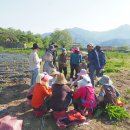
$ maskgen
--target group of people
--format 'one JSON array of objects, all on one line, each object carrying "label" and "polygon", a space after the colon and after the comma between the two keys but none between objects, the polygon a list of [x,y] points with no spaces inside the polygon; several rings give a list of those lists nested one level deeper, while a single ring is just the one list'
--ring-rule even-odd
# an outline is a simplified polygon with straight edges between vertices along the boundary
[{"label": "group of people", "polygon": [[[74,48],[70,57],[70,68],[71,66],[70,79],[74,82],[71,82],[71,84],[66,80],[67,70],[67,52],[65,48],[61,48],[62,52],[59,56],[58,59],[58,63],[59,65],[58,70],[55,66],[55,62],[56,58],[54,61],[53,53],[57,55],[54,45],[50,45],[46,50],[46,52],[42,59],[39,58],[37,52],[39,48],[37,44],[33,44],[32,50],[33,48],[33,50],[29,58],[31,71],[32,71],[31,87],[29,90],[27,98],[30,100],[32,108],[36,111],[44,113],[48,112],[51,108],[54,112],[58,112],[67,111],[68,108],[70,104],[73,104],[74,109],[79,112],[83,115],[91,115],[96,107],[99,104],[104,107],[107,103],[111,103],[116,105],[116,101],[118,96],[119,96],[119,93],[115,87],[114,87],[112,82],[108,75],[103,75],[103,73],[104,67],[106,63],[106,59],[103,50],[102,52],[100,46],[96,46],[96,48],[94,48],[92,44],[88,44],[87,46],[88,54],[87,58],[83,59],[81,54],[79,48]],[[95,92],[94,81],[95,75],[99,77],[100,77],[98,83],[102,86],[98,96],[96,96]],[[41,61],[44,61],[43,71],[41,74],[40,69],[40,65]],[[74,75],[74,69],[75,71],[75,78]],[[62,71],[63,69],[64,73],[63,75]]]}]

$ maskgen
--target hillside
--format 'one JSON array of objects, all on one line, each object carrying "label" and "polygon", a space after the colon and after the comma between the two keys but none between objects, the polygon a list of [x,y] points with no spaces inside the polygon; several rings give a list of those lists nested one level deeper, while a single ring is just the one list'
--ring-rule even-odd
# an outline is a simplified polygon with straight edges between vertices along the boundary
[{"label": "hillside", "polygon": [[[102,44],[108,46],[108,45],[111,46],[111,45],[114,46],[121,46],[125,44],[126,45],[130,46],[130,25],[125,24],[125,25],[120,26],[117,28],[111,30],[99,32],[97,31],[91,31],[75,27],[76,28],[66,29],[70,33],[73,38],[75,42],[85,44],[89,42],[93,42],[95,44]],[[51,34],[52,33],[46,33],[41,36],[47,36]]]}]

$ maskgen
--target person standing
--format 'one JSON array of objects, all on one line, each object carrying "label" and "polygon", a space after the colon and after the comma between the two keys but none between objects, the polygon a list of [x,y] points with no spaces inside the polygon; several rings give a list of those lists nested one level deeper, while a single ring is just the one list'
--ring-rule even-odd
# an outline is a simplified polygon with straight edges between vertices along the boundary
[{"label": "person standing", "polygon": [[104,67],[106,63],[106,57],[104,52],[100,50],[102,49],[101,48],[100,46],[96,46],[95,49],[92,44],[88,44],[87,46],[88,56],[87,63],[88,61],[89,74],[92,84],[94,87],[94,82],[95,76],[99,77],[103,76]]},{"label": "person standing", "polygon": [[73,80],[74,72],[75,69],[75,77],[77,77],[77,73],[79,72],[79,65],[82,61],[82,55],[80,53],[80,49],[78,47],[74,49],[72,55],[71,53],[70,62],[71,71],[70,76],[70,84]]},{"label": "person standing", "polygon": [[102,77],[103,76],[104,68],[106,64],[106,58],[105,53],[101,50],[101,46],[97,46],[96,45],[95,50],[97,57],[97,64],[95,64],[96,66],[96,76],[98,77]]},{"label": "person standing", "polygon": [[96,72],[95,64],[97,60],[96,54],[94,48],[92,44],[88,44],[87,46],[88,56],[87,62],[88,64],[89,74],[91,81],[92,85],[94,86],[95,70]]},{"label": "person standing", "polygon": [[56,48],[59,46],[55,45],[55,43],[52,43],[49,47],[50,50],[53,56],[53,63],[56,67],[56,62],[57,52]]},{"label": "person standing", "polygon": [[67,52],[65,48],[62,48],[62,53],[59,55],[58,60],[59,68],[59,72],[62,73],[62,69],[64,71],[64,75],[66,78],[67,72]]},{"label": "person standing", "polygon": [[31,49],[33,50],[29,57],[29,63],[32,76],[31,79],[31,87],[36,84],[36,78],[37,76],[40,71],[40,64],[42,60],[43,59],[40,59],[37,53],[39,50],[40,49],[38,45],[36,44],[38,43],[34,43],[32,48]]},{"label": "person standing", "polygon": [[43,72],[47,72],[49,75],[51,73],[51,69],[54,69],[55,67],[53,64],[53,57],[49,49],[48,49],[45,54],[44,56],[43,54],[42,61],[44,61],[43,70]]}]

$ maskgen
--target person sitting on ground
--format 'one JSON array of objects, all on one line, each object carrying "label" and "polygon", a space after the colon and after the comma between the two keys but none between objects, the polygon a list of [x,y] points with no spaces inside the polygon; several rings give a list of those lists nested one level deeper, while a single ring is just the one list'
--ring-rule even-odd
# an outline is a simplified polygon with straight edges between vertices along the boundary
[{"label": "person sitting on ground", "polygon": [[58,71],[54,68],[52,69],[51,70],[50,76],[54,77],[52,78],[54,79],[49,80],[49,86],[53,87],[51,86],[54,84],[55,84],[57,76],[60,72]]},{"label": "person sitting on ground", "polygon": [[81,76],[84,78],[78,81],[78,89],[74,92],[73,97],[73,99],[74,109],[80,112],[82,113],[80,114],[86,115],[84,116],[89,115],[91,115],[92,114],[94,109],[95,109],[97,105],[96,100],[95,91],[94,87],[93,87],[91,82],[88,82],[88,79],[91,79],[88,77],[87,79],[87,76]]},{"label": "person sitting on ground", "polygon": [[57,73],[56,80],[55,84],[52,85],[52,95],[50,99],[50,105],[53,111],[59,112],[61,111],[65,111],[67,110],[69,105],[71,101],[71,96],[72,92],[68,85],[67,84],[67,80],[66,80],[64,75],[63,73],[59,73],[58,75]]},{"label": "person sitting on ground", "polygon": [[87,82],[91,83],[89,82],[91,82],[90,76],[89,78],[88,71],[85,69],[81,69],[79,73],[78,74],[77,73],[78,77],[75,81],[72,82],[71,86],[75,85],[73,86],[77,87],[77,82],[83,78],[84,76],[86,78]]},{"label": "person sitting on ground", "polygon": [[59,68],[59,72],[63,73],[62,72],[63,69],[64,73],[65,77],[66,77],[67,73],[67,52],[65,48],[62,48],[62,53],[59,55],[58,60]]},{"label": "person sitting on ground", "polygon": [[113,86],[113,82],[111,80],[109,76],[105,75],[101,77],[98,82],[99,82],[100,85],[102,85],[102,87],[98,97],[98,102],[99,106],[105,107],[107,104],[111,104],[116,105],[118,96],[120,95],[116,88]]},{"label": "person sitting on ground", "polygon": [[48,86],[49,80],[53,78],[47,74],[41,73],[39,73],[36,80],[36,84],[34,86],[33,94],[31,104],[32,108],[33,106],[34,111],[39,111],[43,112],[41,111],[45,112],[49,110],[50,109],[49,104],[49,97],[52,93],[52,89]]}]

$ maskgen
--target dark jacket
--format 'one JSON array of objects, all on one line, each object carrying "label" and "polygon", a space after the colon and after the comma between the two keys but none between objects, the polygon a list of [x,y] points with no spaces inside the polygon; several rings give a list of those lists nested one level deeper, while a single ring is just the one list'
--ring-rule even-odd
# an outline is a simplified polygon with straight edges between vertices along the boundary
[{"label": "dark jacket", "polygon": [[106,57],[104,52],[102,51],[97,51],[94,49],[90,52],[88,52],[88,60],[90,63],[89,62],[89,67],[93,67],[95,69],[101,69],[105,66],[106,62]]},{"label": "dark jacket", "polygon": [[104,67],[106,63],[106,58],[105,54],[102,50],[98,51],[95,50],[95,51],[97,58],[97,63],[95,63],[96,69],[100,69],[104,68]]},{"label": "dark jacket", "polygon": [[71,92],[71,89],[67,86],[69,85],[65,85],[53,84],[52,87],[52,95],[50,100],[50,104],[51,108],[55,111],[61,111],[65,110],[68,103],[69,102],[66,97],[69,92]]}]

